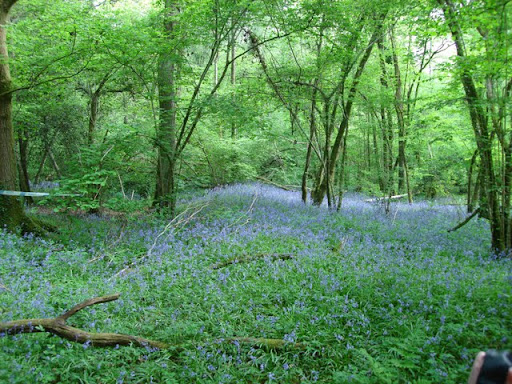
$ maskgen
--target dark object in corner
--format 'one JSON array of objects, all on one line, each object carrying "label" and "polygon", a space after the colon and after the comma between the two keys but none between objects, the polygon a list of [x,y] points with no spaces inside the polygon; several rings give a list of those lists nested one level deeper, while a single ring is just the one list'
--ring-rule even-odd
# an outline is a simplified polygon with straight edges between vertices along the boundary
[{"label": "dark object in corner", "polygon": [[512,368],[512,352],[507,352],[491,350],[485,353],[484,362],[477,381],[477,384],[502,384],[506,382],[509,369]]}]

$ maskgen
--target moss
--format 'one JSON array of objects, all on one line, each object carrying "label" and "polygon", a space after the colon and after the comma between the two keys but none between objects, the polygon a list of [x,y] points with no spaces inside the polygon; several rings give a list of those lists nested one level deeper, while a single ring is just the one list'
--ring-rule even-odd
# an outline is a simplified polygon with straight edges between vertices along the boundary
[{"label": "moss", "polygon": [[56,227],[41,220],[29,217],[25,213],[19,200],[14,197],[8,196],[0,196],[0,226],[4,227],[11,232],[25,234],[32,233],[38,236],[45,236],[48,232],[52,232],[56,231]]}]

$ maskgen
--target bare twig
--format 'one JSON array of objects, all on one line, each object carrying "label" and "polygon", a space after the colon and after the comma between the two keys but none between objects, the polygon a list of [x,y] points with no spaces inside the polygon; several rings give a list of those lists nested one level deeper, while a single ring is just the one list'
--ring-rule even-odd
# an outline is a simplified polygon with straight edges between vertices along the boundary
[{"label": "bare twig", "polygon": [[[143,262],[150,257],[160,238],[166,234],[168,238],[172,233],[175,233],[178,228],[183,226],[187,224],[205,208],[210,205],[211,201],[207,201],[201,205],[197,206],[192,205],[188,207],[182,212],[173,218],[155,238],[151,246],[145,254],[140,254],[138,259],[131,263],[127,266],[116,273],[113,277],[116,277],[125,273],[137,264]],[[191,214],[187,216],[187,212],[188,214],[191,210],[196,209]]]},{"label": "bare twig", "polygon": [[[152,252],[154,249],[159,239],[168,232],[169,232],[168,236],[178,228],[187,224],[198,214],[205,208],[210,205],[210,201],[207,202],[199,206],[189,206],[182,212],[173,218],[157,236],[154,241],[147,253],[147,257],[151,256]],[[192,209],[197,209],[194,211],[190,215],[186,216]],[[172,228],[174,231],[170,231]]]},{"label": "bare twig", "polygon": [[223,228],[223,230],[230,228],[238,224],[245,216],[246,220],[242,223],[239,225],[242,226],[246,224],[250,221],[250,217],[249,217],[253,210],[254,206],[255,203],[258,197],[259,196],[256,192],[251,203],[247,211],[243,215],[239,217],[232,223]]}]

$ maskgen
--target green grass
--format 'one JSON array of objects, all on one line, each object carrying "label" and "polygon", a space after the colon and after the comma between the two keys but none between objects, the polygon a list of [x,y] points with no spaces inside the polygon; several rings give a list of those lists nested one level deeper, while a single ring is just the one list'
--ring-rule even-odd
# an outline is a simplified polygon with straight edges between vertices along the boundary
[{"label": "green grass", "polygon": [[[452,208],[426,204],[398,205],[388,218],[378,208],[349,197],[341,214],[299,204],[294,195],[259,186],[236,186],[192,198],[187,204],[196,207],[209,203],[195,217],[164,230],[168,221],[161,217],[114,218],[53,216],[63,231],[52,241],[17,237],[4,233],[0,234],[0,320],[55,316],[86,298],[121,292],[121,300],[84,309],[69,320],[71,324],[91,331],[127,333],[167,342],[174,346],[157,352],[135,347],[101,348],[88,347],[43,334],[0,337],[0,382],[12,383],[174,383],[196,382],[213,383],[308,383],[458,383],[466,381],[475,352],[489,348],[510,349],[512,322],[512,261],[494,259],[488,255],[488,228],[484,221],[474,221],[451,235],[445,231],[462,216]],[[227,341],[233,337],[281,339],[290,343],[281,350]],[[240,262],[212,271],[211,264],[243,257]],[[275,254],[293,254],[290,260],[274,259]]]}]

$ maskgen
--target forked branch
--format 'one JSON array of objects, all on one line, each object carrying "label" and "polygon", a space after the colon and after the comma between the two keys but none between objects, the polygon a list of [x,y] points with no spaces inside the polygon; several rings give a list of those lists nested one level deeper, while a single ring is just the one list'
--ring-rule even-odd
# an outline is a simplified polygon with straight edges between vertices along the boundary
[{"label": "forked branch", "polygon": [[[75,306],[58,317],[52,318],[46,318],[26,319],[0,323],[0,336],[11,335],[25,333],[48,332],[73,342],[101,347],[105,347],[126,346],[131,345],[141,347],[157,349],[163,349],[171,347],[171,345],[163,342],[151,340],[131,335],[112,333],[101,333],[87,332],[77,328],[67,325],[66,322],[69,318],[84,308],[97,304],[113,301],[119,299],[120,293],[94,298],[85,301]],[[283,349],[288,347],[302,349],[306,347],[301,343],[293,343],[280,339],[255,338],[249,337],[232,337],[225,339],[218,340],[221,342],[247,344],[256,347],[260,347],[273,350]]]},{"label": "forked branch", "polygon": [[77,312],[89,306],[112,301],[119,299],[120,293],[94,298],[84,301],[56,318],[43,318],[16,320],[4,323],[0,323],[0,334],[14,334],[44,332],[48,332],[73,342],[76,342],[84,344],[89,343],[93,346],[107,347],[112,346],[123,346],[132,345],[142,347],[148,347],[160,349],[168,348],[168,344],[135,336],[115,333],[99,333],[89,332],[67,325],[66,321]]}]

